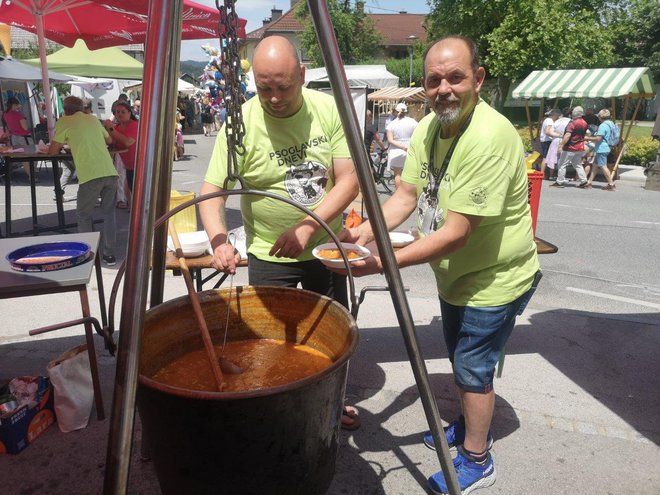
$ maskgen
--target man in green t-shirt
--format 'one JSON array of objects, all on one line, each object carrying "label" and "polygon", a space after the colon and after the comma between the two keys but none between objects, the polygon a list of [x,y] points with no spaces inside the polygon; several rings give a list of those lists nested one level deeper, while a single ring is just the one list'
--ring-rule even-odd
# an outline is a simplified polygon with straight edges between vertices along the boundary
[{"label": "man in green t-shirt", "polygon": [[[296,50],[285,37],[271,36],[261,41],[254,51],[253,68],[258,97],[251,99],[242,106],[246,132],[243,143],[246,153],[237,156],[238,172],[248,189],[266,191],[294,201],[310,209],[337,232],[341,231],[343,211],[357,195],[358,183],[334,99],[328,95],[303,88],[305,68],[300,63]],[[241,195],[241,209],[247,240],[249,281],[251,285],[269,285],[295,287],[299,284],[305,289],[329,296],[347,306],[346,277],[329,271],[310,253],[315,246],[327,240],[328,234],[317,222],[298,208],[277,199],[252,195]],[[213,248],[213,264],[216,269],[233,274],[240,259],[227,242],[227,228],[225,220],[225,197],[219,197],[200,203],[200,214]],[[218,135],[201,193],[206,194],[222,190],[227,176],[227,141],[225,132]],[[353,424],[349,418],[341,418],[345,425]]]},{"label": "man in green t-shirt", "polygon": [[98,197],[102,198],[100,208],[103,220],[102,243],[103,260],[109,267],[116,264],[115,252],[116,242],[115,197],[118,176],[107,148],[112,140],[98,119],[94,115],[83,113],[84,103],[79,97],[69,96],[63,102],[65,116],[58,120],[55,126],[55,133],[49,148],[49,154],[58,154],[65,144],[69,145],[77,173],[79,184],[77,199],[76,214],[79,232],[93,232],[93,213]]},{"label": "man in green t-shirt", "polygon": [[[444,430],[449,446],[459,448],[455,464],[462,493],[493,484],[495,480],[494,465],[489,451],[492,443],[490,428],[494,407],[493,377],[496,364],[515,323],[515,319],[531,297],[533,282],[539,269],[528,203],[528,183],[522,143],[515,129],[508,120],[480,99],[479,92],[485,76],[476,47],[469,38],[449,35],[429,47],[424,62],[424,85],[429,105],[435,111],[420,122],[411,139],[400,187],[382,207],[388,229],[395,228],[417,210],[420,239],[395,253],[397,264],[402,267],[429,262],[435,274],[440,298],[444,334],[463,413]],[[341,234],[342,239],[364,244],[374,238],[369,222]],[[375,256],[355,263],[352,269],[354,276],[382,272],[381,258]],[[448,493],[443,473],[439,471],[428,480],[433,493]],[[431,434],[424,437],[425,445],[435,448]]]}]

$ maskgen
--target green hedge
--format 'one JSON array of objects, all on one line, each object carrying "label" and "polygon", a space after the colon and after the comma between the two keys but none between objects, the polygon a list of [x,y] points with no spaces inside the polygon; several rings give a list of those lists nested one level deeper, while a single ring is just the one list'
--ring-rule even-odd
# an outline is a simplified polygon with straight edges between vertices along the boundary
[{"label": "green hedge", "polygon": [[629,165],[645,165],[651,162],[655,161],[657,151],[660,144],[652,139],[651,137],[631,137],[627,140],[621,163]]},{"label": "green hedge", "polygon": [[531,152],[532,150],[530,135],[529,131],[527,127],[523,127],[525,128],[518,128],[517,130],[523,142],[524,148],[526,152]]}]

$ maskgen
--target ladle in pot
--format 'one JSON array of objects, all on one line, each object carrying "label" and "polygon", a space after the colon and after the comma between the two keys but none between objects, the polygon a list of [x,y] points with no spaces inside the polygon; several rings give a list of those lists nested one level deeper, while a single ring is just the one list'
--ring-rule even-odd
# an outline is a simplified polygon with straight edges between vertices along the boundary
[{"label": "ladle in pot", "polygon": [[209,359],[218,390],[222,391],[223,373],[232,374],[237,374],[243,372],[243,369],[229,360],[223,357],[218,358],[216,354],[197,294],[194,288],[192,279],[189,269],[185,260],[176,229],[173,222],[169,222],[168,229],[169,233],[172,238],[175,249],[175,254],[178,260],[188,292],[189,297],[198,326],[199,327],[206,352]]}]

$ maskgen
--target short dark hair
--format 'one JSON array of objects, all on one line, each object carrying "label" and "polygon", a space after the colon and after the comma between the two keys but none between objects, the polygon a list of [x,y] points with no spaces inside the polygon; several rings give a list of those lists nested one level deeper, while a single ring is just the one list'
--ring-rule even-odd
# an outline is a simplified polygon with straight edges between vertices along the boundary
[{"label": "short dark hair", "polygon": [[83,101],[79,98],[75,96],[69,96],[64,99],[63,104],[64,111],[66,115],[72,115],[78,112],[82,112],[84,108]]},{"label": "short dark hair", "polygon": [[20,104],[19,100],[15,97],[9,97],[7,100],[7,109],[9,109],[14,105]]},{"label": "short dark hair", "polygon": [[471,38],[461,35],[451,34],[443,37],[437,40],[427,47],[423,55],[422,80],[425,81],[425,73],[426,59],[429,52],[434,46],[449,39],[455,39],[464,42],[470,51],[470,64],[474,75],[480,67],[480,57],[477,45]]}]

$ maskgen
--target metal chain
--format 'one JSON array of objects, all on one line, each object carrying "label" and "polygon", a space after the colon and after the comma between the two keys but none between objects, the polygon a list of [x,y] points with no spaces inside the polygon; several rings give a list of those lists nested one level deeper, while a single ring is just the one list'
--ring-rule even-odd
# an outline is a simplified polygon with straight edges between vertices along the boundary
[{"label": "metal chain", "polygon": [[220,13],[219,34],[221,60],[220,71],[225,82],[224,100],[226,115],[224,126],[227,139],[227,177],[224,184],[226,189],[229,182],[238,181],[244,189],[243,181],[238,172],[238,161],[236,157],[244,155],[245,151],[244,143],[245,129],[242,113],[242,105],[244,98],[241,89],[241,67],[238,46],[238,35],[239,19],[235,9],[235,0],[224,0],[224,4],[220,6],[220,0],[215,0],[216,7]]}]

